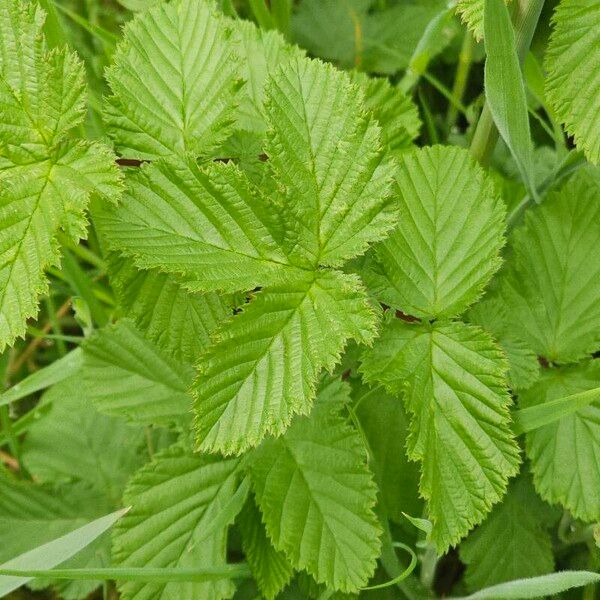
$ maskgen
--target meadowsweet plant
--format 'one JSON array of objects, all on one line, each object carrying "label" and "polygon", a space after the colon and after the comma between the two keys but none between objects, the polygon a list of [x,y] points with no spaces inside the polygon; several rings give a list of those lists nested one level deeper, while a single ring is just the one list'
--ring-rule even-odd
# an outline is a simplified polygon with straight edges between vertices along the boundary
[{"label": "meadowsweet plant", "polygon": [[0,395],[0,595],[37,593],[68,600],[98,597],[137,600],[314,599],[595,598],[600,580],[600,186],[600,0],[460,0],[450,5],[438,0],[106,0],[0,0],[0,369],[5,389]]}]

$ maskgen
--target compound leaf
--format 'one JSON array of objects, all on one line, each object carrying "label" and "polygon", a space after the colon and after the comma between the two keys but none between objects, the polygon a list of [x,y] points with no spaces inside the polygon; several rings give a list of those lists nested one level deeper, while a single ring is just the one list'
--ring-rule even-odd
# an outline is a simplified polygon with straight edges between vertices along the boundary
[{"label": "compound leaf", "polygon": [[294,414],[307,414],[311,408],[318,376],[323,368],[331,370],[338,361],[345,344],[350,339],[368,343],[374,335],[375,313],[358,278],[333,271],[320,271],[284,285],[264,289],[236,316],[217,333],[216,340],[199,362],[199,376],[194,386],[197,440],[201,450],[239,453],[258,444],[267,433],[280,434],[287,428]]},{"label": "compound leaf", "polygon": [[387,239],[376,247],[378,262],[363,275],[376,296],[383,302],[408,314],[421,317],[438,317],[458,315],[481,294],[483,288],[500,265],[499,251],[504,242],[504,208],[494,189],[493,182],[472,159],[467,151],[457,148],[434,146],[405,154],[397,178],[397,189],[400,208],[400,217],[398,226]]},{"label": "compound leaf", "polygon": [[408,447],[409,458],[422,462],[420,489],[422,496],[428,500],[429,517],[434,524],[432,539],[440,553],[457,543],[473,526],[481,522],[494,504],[500,500],[506,489],[508,478],[517,472],[520,452],[510,429],[509,408],[510,400],[505,384],[506,363],[503,353],[487,334],[479,328],[461,323],[407,323],[398,319],[390,320],[379,341],[364,357],[362,369],[367,380],[384,384],[391,393],[404,395],[407,409],[412,418]]},{"label": "compound leaf", "polygon": [[379,529],[373,509],[376,499],[376,489],[365,461],[366,453],[360,436],[340,414],[340,404],[336,402],[318,402],[310,417],[298,417],[284,435],[278,439],[268,438],[254,453],[250,462],[250,471],[258,505],[261,510],[268,535],[277,549],[284,552],[296,568],[305,569],[319,582],[339,590],[349,592],[364,586],[373,573],[380,548]]}]

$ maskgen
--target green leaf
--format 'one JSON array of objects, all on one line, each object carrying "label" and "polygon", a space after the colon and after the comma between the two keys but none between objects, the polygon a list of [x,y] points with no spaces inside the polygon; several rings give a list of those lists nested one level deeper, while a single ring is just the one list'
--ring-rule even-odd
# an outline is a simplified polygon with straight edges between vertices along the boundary
[{"label": "green leaf", "polygon": [[517,334],[516,330],[511,330],[509,314],[505,303],[495,294],[474,305],[467,314],[467,320],[485,329],[492,334],[506,354],[509,367],[509,380],[511,389],[518,391],[529,388],[540,376],[540,365],[535,352]]},{"label": "green leaf", "polygon": [[557,7],[553,17],[554,28],[546,54],[546,97],[560,119],[565,125],[568,133],[574,137],[576,146],[583,150],[588,160],[594,164],[600,164],[600,85],[597,76],[597,67],[600,56],[600,0],[563,0]]},{"label": "green leaf", "polygon": [[[577,518],[589,522],[600,520],[600,412],[600,397],[596,400],[565,415],[559,420],[538,428],[526,434],[526,454],[530,461],[536,489],[543,499],[551,503],[560,503]],[[600,362],[593,360],[576,366],[545,371],[539,382],[520,396],[520,405],[524,408],[535,406],[563,397],[600,387]]]},{"label": "green leaf", "polygon": [[[64,562],[88,546],[96,539],[111,527],[127,510],[118,511],[95,520],[56,539],[16,557],[0,565],[0,569],[11,569],[20,570],[33,569],[46,570]],[[5,595],[30,581],[31,577],[0,576],[0,595]]]},{"label": "green leaf", "polygon": [[487,588],[465,597],[455,597],[450,600],[507,600],[536,599],[557,594],[571,589],[593,584],[600,583],[600,574],[588,571],[562,571],[562,572],[508,582]]},{"label": "green leaf", "polygon": [[48,158],[49,149],[73,128],[83,121],[85,110],[85,97],[84,68],[77,55],[65,48],[49,51],[42,31],[46,13],[34,2],[2,2],[0,9],[0,33],[4,42],[0,51],[0,101],[3,108],[0,120],[0,171],[18,165],[30,165]]},{"label": "green leaf", "polygon": [[[114,508],[105,498],[87,485],[78,485],[64,486],[57,489],[0,477],[0,537],[2,541],[2,547],[0,551],[0,564],[45,544],[74,530],[94,519],[105,514]],[[101,567],[109,563],[110,551],[110,541],[106,536],[102,536],[63,565],[70,567]],[[53,585],[65,599],[78,599],[88,595],[99,585],[97,581],[81,583],[55,581],[50,577]],[[50,581],[29,582],[29,587],[37,589],[48,586]],[[0,578],[0,589],[2,589],[2,578]],[[29,565],[20,565],[24,568]]]},{"label": "green leaf", "polygon": [[225,19],[216,13],[211,2],[192,0],[178,0],[170,3],[162,3],[137,16],[127,25],[107,76],[113,95],[108,100],[106,115],[109,131],[120,153],[130,158],[147,159],[177,155],[206,155],[228,136],[234,124],[234,111],[241,83],[239,61],[231,41],[232,32]]},{"label": "green leaf", "polygon": [[294,55],[302,56],[303,52],[297,47],[286,44],[282,35],[276,31],[264,31],[248,21],[237,19],[228,22],[231,26],[238,45],[236,51],[241,59],[241,75],[246,82],[240,93],[241,97],[239,106],[236,112],[236,126],[245,131],[264,133],[266,129],[266,123],[264,110],[265,86],[269,73],[273,73],[278,65],[285,64]]},{"label": "green leaf", "polygon": [[77,56],[65,48],[48,52],[42,32],[44,13],[34,3],[4,2],[0,6],[0,38],[4,41],[0,50],[0,172],[0,291],[0,352],[26,331],[26,319],[36,315],[39,296],[45,293],[48,285],[43,270],[58,263],[60,256],[57,235],[61,229],[75,240],[85,235],[86,222],[84,213],[90,194],[96,193],[113,199],[120,191],[119,175],[111,153],[99,143],[65,139],[71,129],[80,124],[85,115],[84,70]]},{"label": "green leaf", "polygon": [[283,437],[275,439],[269,438],[253,453],[250,463],[250,473],[267,532],[276,549],[283,551],[296,568],[305,569],[320,583],[326,583],[329,587],[346,592],[356,591],[367,583],[374,571],[380,549],[379,528],[373,510],[376,499],[376,488],[366,464],[366,452],[359,435],[341,416],[339,402],[318,402],[310,417],[298,417]]},{"label": "green leaf", "polygon": [[482,41],[484,32],[483,24],[484,22],[484,0],[458,0],[455,5],[456,11],[460,16],[461,20],[466,24],[468,28],[473,34],[476,40]]},{"label": "green leaf", "polygon": [[115,504],[119,501],[126,482],[130,476],[143,462],[141,450],[146,444],[144,432],[132,428],[119,419],[100,415],[82,395],[80,376],[74,376],[54,386],[42,397],[41,406],[50,402],[51,407],[44,417],[30,426],[23,445],[23,463],[38,481],[55,483],[76,480],[88,483]]},{"label": "green leaf", "polygon": [[232,311],[233,299],[229,297],[222,297],[213,291],[205,294],[189,292],[178,278],[171,274],[162,273],[157,270],[139,270],[128,260],[111,253],[108,263],[110,281],[118,299],[119,305],[128,318],[132,319],[147,338],[178,360],[191,364],[195,362],[203,349],[209,344],[211,334]]},{"label": "green leaf", "polygon": [[369,389],[365,386],[358,395],[356,412],[372,453],[373,461],[371,465],[379,491],[379,506],[389,518],[398,523],[402,523],[404,514],[422,514],[422,502],[418,496],[418,487],[419,475],[417,466],[408,460],[406,453],[406,443],[409,431],[408,419],[401,400],[392,396],[381,386]]},{"label": "green leaf", "polygon": [[242,538],[242,545],[245,555],[261,593],[268,600],[273,600],[289,582],[294,572],[293,568],[283,553],[275,549],[267,535],[259,510],[253,497],[249,497],[237,520]]},{"label": "green leaf", "polygon": [[[179,446],[174,446],[160,454],[133,477],[127,488],[124,501],[133,508],[114,530],[113,556],[117,565],[121,567],[172,568],[187,568],[218,567],[226,565],[227,529],[243,505],[249,486],[238,484],[238,459],[224,460],[217,457],[195,455]],[[119,585],[122,599],[129,600],[177,598],[181,600],[218,600],[233,596],[234,587],[230,581],[221,580],[210,582],[126,582]]]},{"label": "green leaf", "polygon": [[282,227],[276,222],[277,210],[268,198],[263,198],[234,164],[211,163],[200,169],[192,160],[165,162],[161,161],[146,165],[129,176],[127,193],[121,206],[104,210],[96,216],[111,247],[134,258],[135,265],[142,269],[155,269],[180,275],[187,288],[193,291],[238,291],[282,281],[299,270],[292,267],[277,240]]},{"label": "green leaf", "polygon": [[264,289],[236,316],[217,333],[216,340],[199,362],[199,376],[194,386],[197,440],[201,450],[240,453],[258,444],[267,433],[279,435],[286,430],[294,414],[308,414],[312,406],[318,377],[323,368],[332,371],[348,339],[368,343],[374,336],[375,314],[357,277],[333,271],[322,271],[286,285]]},{"label": "green leaf", "polygon": [[93,403],[100,412],[142,424],[159,424],[180,423],[190,416],[191,397],[187,392],[193,380],[193,370],[190,366],[180,363],[166,355],[143,335],[129,320],[121,320],[116,324],[96,331],[84,344],[84,362],[81,375],[83,380],[87,399]]},{"label": "green leaf", "polygon": [[57,236],[61,230],[74,240],[85,237],[87,224],[84,213],[90,194],[98,192],[114,198],[120,191],[119,177],[112,156],[104,147],[96,143],[67,141],[56,146],[47,159],[24,166],[18,166],[0,173],[2,192],[0,199],[0,243],[2,247],[0,258],[0,350],[26,332],[26,319],[36,315],[39,296],[47,291],[47,282],[44,272],[45,268],[58,264],[60,257]]},{"label": "green leaf", "polygon": [[397,86],[393,86],[387,78],[373,78],[354,70],[351,75],[354,82],[360,85],[364,95],[364,105],[367,111],[371,113],[378,123],[381,129],[381,140],[384,148],[389,152],[395,155],[399,155],[404,151],[412,147],[414,139],[419,135],[421,124],[418,109],[409,96],[403,93]]},{"label": "green leaf", "polygon": [[508,9],[504,0],[485,0],[485,17],[484,21],[486,58],[485,69],[485,94],[487,103],[497,128],[508,147],[516,163],[523,181],[531,197],[537,199],[537,195],[533,159],[533,148],[530,131],[525,87],[515,41],[515,36]]},{"label": "green leaf", "polygon": [[504,242],[504,208],[494,189],[493,182],[463,149],[437,146],[417,150],[404,156],[397,177],[396,189],[400,207],[399,225],[388,238],[376,248],[378,262],[363,275],[378,299],[408,314],[421,317],[455,316],[465,310],[479,295],[500,264],[499,251]]},{"label": "green leaf", "polygon": [[506,304],[512,331],[524,340],[535,352],[551,361],[562,362],[576,361],[600,348],[600,230],[598,223],[600,216],[600,172],[590,167],[577,172],[560,191],[549,194],[542,206],[526,213],[524,225],[515,231],[511,244],[513,250],[508,271],[502,281],[502,296]]},{"label": "green leaf", "polygon": [[471,589],[477,589],[511,580],[540,575],[552,572],[554,565],[551,538],[545,529],[544,514],[548,509],[535,493],[529,479],[523,476],[512,482],[502,503],[496,506],[487,519],[460,544],[460,559],[467,564],[465,579]]},{"label": "green leaf", "polygon": [[411,416],[411,433],[408,440],[408,457],[422,463],[420,493],[428,502],[430,520],[434,523],[432,538],[440,554],[456,543],[475,525],[481,522],[494,504],[501,499],[506,489],[508,478],[517,472],[519,460],[518,447],[511,432],[508,408],[510,401],[505,382],[506,362],[503,354],[490,337],[479,328],[461,323],[407,323],[398,319],[390,319],[377,344],[364,357],[362,370],[368,382],[376,381],[385,385],[392,394],[404,394],[407,409]]},{"label": "green leaf", "polygon": [[346,75],[321,62],[297,57],[278,69],[266,87],[266,112],[269,125],[266,149],[274,178],[284,189],[284,206],[290,215],[297,237],[293,251],[311,263],[338,267],[346,260],[363,253],[371,242],[382,239],[397,220],[389,195],[393,168],[391,163],[383,162],[378,127],[371,118],[365,115],[362,94]]}]

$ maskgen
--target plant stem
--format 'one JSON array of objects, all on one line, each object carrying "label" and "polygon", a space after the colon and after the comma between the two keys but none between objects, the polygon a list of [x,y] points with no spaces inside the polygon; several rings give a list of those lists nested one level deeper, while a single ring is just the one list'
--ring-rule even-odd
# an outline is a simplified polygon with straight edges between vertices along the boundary
[{"label": "plant stem", "polygon": [[[522,65],[530,46],[544,2],[544,0],[517,0],[514,4],[513,21],[515,29],[515,39],[517,54]],[[470,150],[474,158],[484,165],[488,163],[498,140],[499,135],[486,101],[479,119],[472,141]]]},{"label": "plant stem", "polygon": [[474,45],[473,38],[469,31],[465,30],[462,46],[459,55],[457,68],[452,91],[452,96],[454,101],[449,104],[446,121],[447,119],[448,130],[451,130],[455,123],[458,116],[458,106],[461,106],[466,88],[472,62],[473,49]]}]

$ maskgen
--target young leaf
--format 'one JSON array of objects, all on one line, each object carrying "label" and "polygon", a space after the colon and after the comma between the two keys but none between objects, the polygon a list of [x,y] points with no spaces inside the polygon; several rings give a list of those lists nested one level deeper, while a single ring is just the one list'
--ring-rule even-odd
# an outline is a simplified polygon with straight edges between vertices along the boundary
[{"label": "young leaf", "polygon": [[266,532],[259,510],[253,497],[249,497],[237,520],[242,538],[242,546],[248,562],[261,593],[267,600],[273,600],[289,582],[294,572],[293,568],[284,554],[274,548]]},{"label": "young leaf", "polygon": [[465,579],[471,589],[478,589],[506,581],[527,577],[532,577],[552,572],[554,564],[551,539],[545,528],[544,518],[551,509],[544,504],[535,493],[529,478],[521,476],[510,485],[507,494],[501,504],[497,505],[487,519],[460,544],[460,554],[462,561],[467,564]]},{"label": "young leaf", "polygon": [[41,404],[50,403],[52,407],[44,417],[30,426],[23,445],[23,460],[26,467],[39,481],[57,483],[75,479],[89,484],[117,505],[126,482],[130,476],[144,461],[140,450],[147,445],[143,431],[133,429],[121,420],[101,415],[87,402],[82,394],[79,376],[75,376],[55,385],[42,397]]},{"label": "young leaf", "polygon": [[[598,458],[600,454],[600,398],[593,402],[563,417],[559,420],[531,431],[526,436],[526,453],[531,463],[535,486],[542,498],[551,503],[560,503],[577,518],[590,522],[600,520],[600,471]],[[587,390],[600,387],[600,363],[596,360],[574,366],[545,371],[539,382],[520,396],[520,407],[528,407]]]},{"label": "young leaf", "polygon": [[411,433],[408,439],[408,454],[410,459],[422,462],[421,493],[428,501],[430,519],[434,524],[432,539],[440,553],[457,543],[473,526],[481,522],[494,504],[500,500],[506,489],[508,478],[517,472],[519,460],[518,447],[511,432],[508,408],[510,401],[505,384],[506,363],[503,354],[490,337],[479,328],[461,323],[409,324],[398,319],[390,319],[379,341],[364,357],[362,369],[366,379],[384,384],[392,394],[404,394],[407,410],[412,415]]},{"label": "young leaf", "polygon": [[346,342],[351,339],[366,343],[373,338],[376,315],[357,277],[333,271],[321,271],[316,274],[279,287],[266,288],[257,294],[255,299],[218,332],[216,340],[199,362],[199,376],[194,386],[197,438],[201,450],[238,453],[258,444],[268,432],[279,436],[287,428],[294,414],[308,414],[312,406],[317,379],[322,369],[331,370],[338,361]]},{"label": "young leaf", "polygon": [[546,81],[546,94],[550,104],[575,140],[577,147],[583,150],[588,160],[596,165],[600,165],[600,82],[597,77],[598,63],[600,56],[600,0],[563,0],[557,7],[553,17],[554,29],[548,46],[545,65],[548,73]]},{"label": "young leaf", "polygon": [[532,198],[537,199],[535,176],[533,164],[533,147],[530,134],[529,119],[523,76],[516,47],[514,31],[509,12],[504,0],[484,0],[485,12],[484,24],[486,57],[485,70],[485,93],[487,103],[499,132],[514,158],[522,178]]},{"label": "young leaf", "polygon": [[0,38],[4,41],[0,50],[0,102],[2,109],[0,126],[0,248],[0,352],[17,337],[24,334],[26,320],[36,314],[38,298],[48,289],[44,269],[59,262],[60,255],[57,235],[61,229],[72,239],[84,238],[86,223],[84,213],[90,194],[97,193],[112,199],[120,192],[119,176],[110,151],[99,143],[66,139],[69,131],[83,120],[85,114],[84,65],[66,47],[49,52],[42,34],[44,14],[35,4],[22,2],[1,2],[0,7]]},{"label": "young leaf", "polygon": [[138,327],[146,337],[179,361],[191,364],[195,362],[200,354],[210,342],[210,336],[222,321],[232,314],[233,298],[223,297],[214,292],[203,294],[189,292],[175,275],[162,273],[157,270],[138,270],[128,260],[111,253],[108,260],[109,277],[118,299],[119,305],[128,318],[133,319]]},{"label": "young leaf", "polygon": [[524,225],[515,231],[511,244],[513,250],[508,271],[502,281],[502,293],[510,318],[507,322],[516,335],[524,339],[535,352],[551,361],[564,362],[575,361],[600,348],[600,210],[600,174],[596,169],[588,168],[580,171],[569,180],[560,191],[551,193],[540,207],[526,215]]},{"label": "young leaf", "polygon": [[114,95],[108,99],[106,117],[110,132],[120,153],[129,158],[148,159],[177,155],[206,155],[228,136],[234,125],[234,110],[241,83],[239,77],[239,61],[231,41],[232,31],[225,18],[218,16],[211,3],[197,0],[179,0],[169,3],[162,3],[137,16],[127,25],[107,77]]},{"label": "young leaf", "polygon": [[376,489],[365,462],[366,455],[360,436],[339,414],[340,404],[333,402],[318,402],[310,417],[298,417],[284,435],[277,439],[269,438],[253,453],[250,463],[250,471],[258,505],[262,513],[267,532],[276,549],[283,551],[296,568],[305,569],[319,582],[341,591],[350,592],[364,586],[374,571],[380,547],[377,521],[373,511],[376,499]]},{"label": "young leaf", "polygon": [[[193,379],[193,367],[178,362],[162,353],[156,346],[144,337],[129,320],[121,320],[116,324],[97,331],[84,345],[84,362],[81,375],[85,383],[86,396],[101,412],[113,416],[120,416],[129,421],[147,424],[160,424],[180,422],[190,415],[191,396],[187,393]],[[98,386],[99,381],[104,382],[102,386]]]},{"label": "young leaf", "polygon": [[[226,565],[227,528],[244,504],[248,486],[238,484],[238,459],[224,460],[217,457],[195,455],[181,447],[176,445],[156,456],[155,460],[140,470],[129,483],[123,500],[133,508],[114,531],[113,557],[120,567],[205,567]],[[123,582],[119,586],[123,600],[165,600],[170,597],[185,600],[219,600],[233,596],[234,587],[229,580],[187,583],[171,582]]]},{"label": "young leaf", "polygon": [[400,207],[400,218],[398,226],[388,238],[376,248],[378,262],[364,276],[376,296],[383,302],[414,316],[431,317],[453,316],[459,314],[476,299],[500,264],[499,251],[503,244],[504,210],[502,203],[495,193],[492,181],[463,149],[435,146],[418,150],[404,156],[397,177],[397,189]]},{"label": "young leaf", "polygon": [[392,163],[382,162],[378,125],[364,113],[363,96],[344,74],[318,61],[297,58],[277,70],[268,83],[266,94],[266,110],[269,127],[266,150],[274,177],[285,189],[285,209],[291,213],[292,221],[299,224],[294,251],[312,264],[339,266],[346,260],[363,253],[371,242],[380,240],[394,224],[396,215],[389,194],[392,176]]},{"label": "young leaf", "polygon": [[97,216],[109,244],[117,250],[133,257],[137,267],[144,269],[155,269],[180,275],[188,289],[196,291],[238,291],[283,281],[297,270],[292,267],[277,240],[279,232],[274,216],[274,207],[253,188],[239,169],[233,164],[212,163],[200,169],[193,161],[161,161],[144,166],[128,178],[128,189],[122,206],[106,209]]}]

